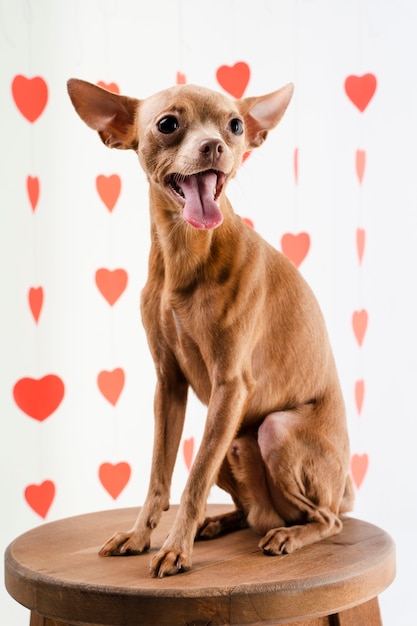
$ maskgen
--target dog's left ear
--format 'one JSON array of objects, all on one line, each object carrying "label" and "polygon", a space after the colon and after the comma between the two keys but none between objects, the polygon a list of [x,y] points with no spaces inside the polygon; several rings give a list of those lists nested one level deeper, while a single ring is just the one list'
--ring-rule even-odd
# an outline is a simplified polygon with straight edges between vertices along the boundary
[{"label": "dog's left ear", "polygon": [[265,140],[269,130],[273,129],[279,122],[284,114],[293,94],[294,85],[290,82],[279,90],[263,96],[246,98],[238,101],[238,105],[244,118],[246,133],[247,144],[249,148],[255,148],[261,145]]},{"label": "dog's left ear", "polygon": [[70,79],[67,84],[69,96],[75,109],[83,121],[91,128],[97,131],[104,144],[111,148],[128,149],[138,149],[137,115],[140,101],[133,98],[116,94],[91,83],[77,79]]}]

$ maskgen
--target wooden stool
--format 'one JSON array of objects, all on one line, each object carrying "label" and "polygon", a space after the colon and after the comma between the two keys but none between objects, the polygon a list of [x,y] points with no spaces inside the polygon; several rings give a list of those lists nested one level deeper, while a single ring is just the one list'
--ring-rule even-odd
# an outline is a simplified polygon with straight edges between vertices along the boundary
[{"label": "wooden stool", "polygon": [[[6,586],[12,597],[31,610],[30,626],[104,626],[188,626],[296,624],[302,626],[381,626],[377,596],[392,582],[395,574],[395,554],[393,541],[383,530],[362,521],[346,517],[342,534],[303,549],[291,555],[276,557],[265,556],[257,547],[259,539],[249,528],[211,541],[196,542],[193,555],[193,567],[191,571],[169,578],[153,579],[148,574],[149,555],[102,558],[98,556],[99,546],[115,531],[130,528],[137,514],[136,509],[120,509],[74,517],[43,525],[20,536],[8,547],[5,557]],[[172,523],[177,507],[173,507],[163,517],[153,536],[153,551],[160,547]],[[212,515],[231,509],[224,505],[210,505],[207,514]]]}]

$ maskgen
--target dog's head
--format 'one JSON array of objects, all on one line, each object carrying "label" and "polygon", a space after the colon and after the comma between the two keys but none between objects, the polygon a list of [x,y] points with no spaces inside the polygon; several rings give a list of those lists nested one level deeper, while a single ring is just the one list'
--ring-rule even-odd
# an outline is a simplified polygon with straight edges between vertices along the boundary
[{"label": "dog's head", "polygon": [[219,204],[227,181],[234,176],[241,163],[244,152],[260,146],[270,130],[277,125],[284,113],[292,96],[293,86],[289,84],[277,91],[261,97],[252,97],[234,101],[223,95],[208,89],[191,85],[176,86],[158,93],[144,100],[140,100],[115,94],[93,84],[72,78],[68,83],[68,91],[75,109],[87,125],[97,131],[105,145],[114,148],[135,150],[151,184],[157,187],[172,210],[181,211],[184,219],[197,229],[211,229],[219,225],[223,219]]}]

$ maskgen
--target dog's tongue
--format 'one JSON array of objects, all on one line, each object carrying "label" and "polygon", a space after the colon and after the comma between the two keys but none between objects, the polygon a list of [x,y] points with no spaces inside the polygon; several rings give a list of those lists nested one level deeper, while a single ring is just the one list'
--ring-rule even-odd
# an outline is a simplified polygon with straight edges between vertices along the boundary
[{"label": "dog's tongue", "polygon": [[183,211],[183,215],[184,219],[197,229],[213,229],[220,225],[223,221],[223,217],[218,205],[214,200],[217,181],[217,175],[213,172],[207,172],[186,177],[180,184],[185,198],[185,205]]}]

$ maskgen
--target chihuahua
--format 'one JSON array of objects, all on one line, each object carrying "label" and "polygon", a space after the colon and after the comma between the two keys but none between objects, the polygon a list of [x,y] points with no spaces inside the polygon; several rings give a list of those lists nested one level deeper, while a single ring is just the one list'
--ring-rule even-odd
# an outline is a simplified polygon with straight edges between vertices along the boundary
[{"label": "chihuahua", "polygon": [[[248,526],[261,535],[259,548],[268,555],[286,554],[342,531],[341,513],[350,510],[354,496],[349,475],[349,446],[343,397],[324,321],[314,295],[294,265],[235,214],[224,190],[239,168],[244,153],[260,146],[282,117],[294,92],[291,84],[265,96],[233,100],[209,89],[191,85],[175,86],[142,100],[120,95],[79,79],[68,80],[69,97],[82,120],[99,134],[106,147],[135,150],[149,182],[151,241],[148,279],[141,296],[141,313],[156,371],[154,447],[148,496],[131,530],[114,534],[100,550],[101,556],[136,554],[149,550],[151,534],[169,505],[171,479],[183,428],[189,385],[208,408],[203,437],[181,498],[176,518],[163,545],[150,562],[150,573],[157,578],[190,569],[195,538],[210,538]],[[214,482],[230,494],[236,508],[229,513],[205,519],[206,500]]]}]

